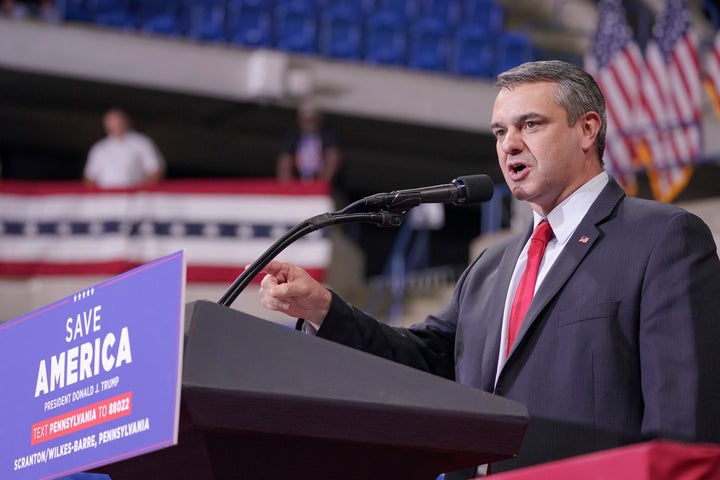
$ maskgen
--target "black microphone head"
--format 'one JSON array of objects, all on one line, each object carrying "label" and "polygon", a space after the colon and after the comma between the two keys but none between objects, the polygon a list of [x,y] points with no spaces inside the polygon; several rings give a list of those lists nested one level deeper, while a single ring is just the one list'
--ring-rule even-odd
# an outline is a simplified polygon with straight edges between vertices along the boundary
[{"label": "black microphone head", "polygon": [[494,193],[494,186],[490,176],[483,174],[470,175],[457,177],[453,182],[461,192],[458,198],[454,203],[458,205],[470,205],[485,202],[491,199]]}]

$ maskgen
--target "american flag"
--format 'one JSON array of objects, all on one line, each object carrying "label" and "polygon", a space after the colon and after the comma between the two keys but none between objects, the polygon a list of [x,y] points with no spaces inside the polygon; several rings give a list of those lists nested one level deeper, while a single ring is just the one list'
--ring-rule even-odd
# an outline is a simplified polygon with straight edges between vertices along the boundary
[{"label": "american flag", "polygon": [[704,83],[707,92],[712,101],[716,116],[720,118],[720,31],[714,35],[712,46],[708,51],[705,61],[705,76]]},{"label": "american flag", "polygon": [[639,123],[641,119],[640,82],[643,60],[640,49],[632,37],[632,33],[625,19],[625,13],[620,0],[601,0],[599,6],[599,21],[592,48],[585,59],[585,68],[597,81],[606,98],[608,122],[606,136],[607,140],[604,158],[607,169],[625,189],[628,193],[635,194],[637,187],[634,161],[637,157],[636,145]]},{"label": "american flag", "polygon": [[654,27],[652,37],[646,49],[646,69],[643,76],[642,98],[646,117],[646,155],[644,160],[648,168],[648,175],[655,199],[671,202],[686,186],[692,174],[692,165],[701,154],[701,115],[702,85],[697,36],[691,28],[690,16],[685,0],[668,0]]}]

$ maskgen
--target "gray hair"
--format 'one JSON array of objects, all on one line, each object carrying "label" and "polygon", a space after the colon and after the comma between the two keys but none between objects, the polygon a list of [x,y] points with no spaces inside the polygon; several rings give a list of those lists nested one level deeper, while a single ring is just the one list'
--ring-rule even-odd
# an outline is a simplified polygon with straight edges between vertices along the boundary
[{"label": "gray hair", "polygon": [[569,125],[574,125],[577,120],[587,112],[595,112],[600,116],[602,124],[598,133],[596,145],[599,158],[602,163],[603,153],[605,148],[606,126],[606,106],[603,94],[592,76],[577,66],[566,62],[556,60],[527,62],[498,75],[495,87],[510,89],[517,85],[547,81],[558,84],[556,102],[566,111]]}]

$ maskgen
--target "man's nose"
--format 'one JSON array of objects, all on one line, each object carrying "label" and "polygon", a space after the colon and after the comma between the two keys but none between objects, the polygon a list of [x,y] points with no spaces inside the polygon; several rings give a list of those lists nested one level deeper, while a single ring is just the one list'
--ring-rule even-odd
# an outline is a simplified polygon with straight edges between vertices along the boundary
[{"label": "man's nose", "polygon": [[510,155],[514,155],[520,153],[524,148],[524,144],[521,137],[520,133],[516,130],[510,129],[506,133],[502,140],[501,145],[503,152]]}]

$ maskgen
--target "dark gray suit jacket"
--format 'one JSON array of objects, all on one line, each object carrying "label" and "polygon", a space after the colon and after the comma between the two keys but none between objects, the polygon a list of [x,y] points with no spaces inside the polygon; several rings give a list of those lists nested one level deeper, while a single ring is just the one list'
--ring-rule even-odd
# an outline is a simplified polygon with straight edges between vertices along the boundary
[{"label": "dark gray suit jacket", "polygon": [[710,230],[699,218],[677,207],[627,196],[612,179],[591,207],[540,286],[507,361],[495,383],[504,303],[514,265],[530,233],[516,235],[484,251],[463,274],[449,303],[437,314],[411,329],[393,329],[377,321],[335,296],[329,313],[317,335],[524,403],[530,412],[531,422],[518,458],[493,465],[494,472],[660,437],[688,441],[720,441],[720,262]]}]

